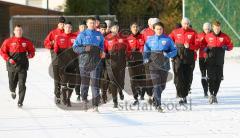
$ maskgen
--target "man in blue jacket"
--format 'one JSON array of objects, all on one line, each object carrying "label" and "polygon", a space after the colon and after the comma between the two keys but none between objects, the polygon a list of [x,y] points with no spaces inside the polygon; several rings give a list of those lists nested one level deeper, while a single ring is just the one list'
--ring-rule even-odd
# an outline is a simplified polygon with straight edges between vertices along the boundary
[{"label": "man in blue jacket", "polygon": [[176,48],[172,39],[165,35],[163,34],[164,24],[160,22],[153,25],[154,29],[156,35],[149,37],[144,46],[144,56],[143,54],[144,62],[145,64],[149,64],[150,75],[153,83],[154,88],[153,91],[155,101],[155,105],[156,109],[160,112],[164,112],[161,106],[161,94],[162,92],[165,88],[168,75],[168,71],[170,70],[169,58],[174,58],[177,54],[177,48]]},{"label": "man in blue jacket", "polygon": [[73,45],[73,49],[75,53],[79,54],[79,63],[81,82],[81,86],[82,98],[85,103],[86,103],[88,102],[87,98],[90,81],[91,79],[91,84],[93,100],[94,111],[98,111],[98,106],[100,99],[99,92],[99,88],[100,68],[100,59],[105,55],[103,51],[104,39],[103,35],[99,32],[95,30],[95,18],[88,18],[86,22],[87,22],[87,29],[78,35]]}]

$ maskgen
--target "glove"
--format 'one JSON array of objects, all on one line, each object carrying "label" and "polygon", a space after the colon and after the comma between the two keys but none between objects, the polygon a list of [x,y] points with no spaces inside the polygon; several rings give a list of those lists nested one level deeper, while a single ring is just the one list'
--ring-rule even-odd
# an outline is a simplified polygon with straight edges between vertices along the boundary
[{"label": "glove", "polygon": [[50,42],[50,45],[54,45],[55,41],[54,40]]},{"label": "glove", "polygon": [[149,62],[149,59],[145,59],[143,63],[146,64],[150,63]]},{"label": "glove", "polygon": [[54,48],[54,53],[57,54],[58,54],[58,48]]},{"label": "glove", "polygon": [[223,51],[224,50],[228,50],[228,47],[226,46],[222,46]]},{"label": "glove", "polygon": [[85,49],[86,52],[89,52],[91,50],[91,46],[86,46]]},{"label": "glove", "polygon": [[189,48],[189,44],[187,43],[185,43],[184,46],[185,48]]},{"label": "glove", "polygon": [[165,52],[163,52],[164,57],[168,58],[168,54]]},{"label": "glove", "polygon": [[8,62],[13,65],[17,64],[16,63],[13,59],[9,59]]},{"label": "glove", "polygon": [[177,56],[176,56],[171,59],[172,63],[173,61],[174,63],[177,58]]},{"label": "glove", "polygon": [[110,59],[110,54],[109,53],[105,53],[105,59]]},{"label": "glove", "polygon": [[103,51],[101,54],[100,52],[100,58],[102,59],[106,57],[106,55]]},{"label": "glove", "polygon": [[28,59],[33,58],[33,55],[32,54],[28,54],[27,57]]}]

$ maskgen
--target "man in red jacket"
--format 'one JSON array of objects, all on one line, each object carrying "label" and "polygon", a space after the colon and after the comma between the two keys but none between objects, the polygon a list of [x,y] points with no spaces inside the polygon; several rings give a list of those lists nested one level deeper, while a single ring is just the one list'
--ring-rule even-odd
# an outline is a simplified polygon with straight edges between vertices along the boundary
[{"label": "man in red jacket", "polygon": [[128,67],[130,79],[131,87],[135,101],[134,101],[133,105],[135,105],[139,104],[138,98],[138,94],[140,94],[142,86],[141,85],[140,80],[142,80],[146,78],[143,76],[145,73],[145,71],[143,63],[143,56],[142,56],[144,45],[145,43],[143,34],[140,34],[139,29],[139,27],[137,23],[132,23],[130,26],[131,33],[127,39],[128,45],[128,49],[129,57],[127,63],[128,61]]},{"label": "man in red jacket", "polygon": [[195,61],[197,57],[195,50],[198,50],[198,45],[196,40],[197,36],[197,35],[196,31],[195,31],[189,27],[190,23],[189,19],[185,17],[186,18],[183,18],[181,23],[183,28],[175,29],[171,32],[169,36],[172,38],[176,45],[178,49],[178,56],[174,59],[173,63],[174,67],[174,81],[177,91],[177,95],[181,98],[179,102],[180,104],[184,104],[188,102],[187,101],[186,97],[187,97],[189,92],[190,92],[192,80],[193,78],[193,72],[195,65]]},{"label": "man in red jacket", "polygon": [[223,69],[224,63],[225,51],[231,51],[233,48],[233,44],[229,36],[221,31],[221,23],[218,21],[214,21],[212,24],[213,30],[214,31],[206,35],[204,41],[205,39],[206,44],[204,45],[206,46],[205,51],[207,52],[207,56],[206,60],[207,64],[207,73],[209,86],[209,90],[211,95],[209,98],[209,102],[210,104],[214,103],[218,103],[217,98],[216,98],[220,85],[221,82],[223,78]]},{"label": "man in red jacket", "polygon": [[73,34],[77,35],[82,32],[87,28],[86,23],[86,21],[84,20],[79,22],[78,31],[77,31]]},{"label": "man in red jacket", "polygon": [[47,36],[44,41],[44,44],[45,48],[49,49],[51,54],[53,70],[54,82],[54,91],[56,100],[56,104],[60,104],[60,86],[59,79],[60,81],[58,69],[57,62],[54,62],[55,58],[56,60],[57,55],[54,53],[53,48],[55,41],[56,37],[64,32],[64,25],[65,19],[64,17],[60,17],[59,20],[58,27],[50,32]]},{"label": "man in red jacket", "polygon": [[[101,93],[102,100],[104,104],[107,103],[107,92],[109,89],[109,79],[107,71],[105,58],[102,58],[101,61],[101,69],[100,78],[101,76],[100,82],[100,86],[101,92],[102,94]],[[99,31],[104,37],[108,35],[107,28],[107,24],[105,22],[101,22],[99,28],[100,26]]]},{"label": "man in red jacket", "polygon": [[72,27],[71,22],[67,22],[64,26],[64,33],[61,34],[56,37],[54,45],[54,53],[56,53],[58,57],[57,59],[59,71],[60,79],[60,83],[62,87],[63,100],[63,104],[67,105],[69,107],[71,106],[71,102],[70,101],[71,95],[76,84],[76,78],[75,74],[77,73],[80,74],[76,71],[80,71],[78,69],[78,60],[75,60],[79,57],[78,56],[77,54],[73,52],[72,46],[76,38],[76,36],[73,32],[72,34]]},{"label": "man in red jacket", "polygon": [[157,18],[149,18],[148,23],[148,28],[146,28],[140,33],[142,33],[144,37],[144,41],[146,42],[149,37],[154,35],[155,33],[153,29],[153,25],[156,23],[160,22],[161,21]]},{"label": "man in red jacket", "polygon": [[106,62],[106,66],[108,74],[110,80],[109,89],[110,93],[112,93],[113,100],[114,104],[114,108],[118,108],[118,98],[117,94],[119,93],[120,97],[121,100],[125,99],[122,91],[124,88],[125,71],[126,63],[127,51],[127,47],[126,38],[125,38],[119,34],[119,27],[116,22],[111,28],[111,33],[106,36],[104,42],[104,50],[106,54],[105,60]]},{"label": "man in red jacket", "polygon": [[35,54],[35,50],[34,46],[31,41],[26,38],[22,37],[23,31],[21,25],[16,25],[14,29],[14,36],[5,40],[2,45],[0,51],[1,55],[6,62],[8,74],[9,82],[9,86],[11,93],[12,98],[15,99],[16,97],[16,88],[18,83],[19,91],[18,107],[22,107],[25,95],[26,89],[26,85],[25,85],[27,77],[27,71],[29,67],[29,63],[28,58],[33,58]]},{"label": "man in red jacket", "polygon": [[201,81],[204,91],[204,97],[208,97],[208,90],[207,73],[207,69],[206,58],[207,54],[204,50],[205,46],[206,48],[206,43],[204,43],[204,39],[206,35],[207,34],[211,32],[211,24],[207,22],[203,24],[203,32],[198,34],[198,36],[197,40],[199,44],[199,66],[201,73],[202,77]]}]

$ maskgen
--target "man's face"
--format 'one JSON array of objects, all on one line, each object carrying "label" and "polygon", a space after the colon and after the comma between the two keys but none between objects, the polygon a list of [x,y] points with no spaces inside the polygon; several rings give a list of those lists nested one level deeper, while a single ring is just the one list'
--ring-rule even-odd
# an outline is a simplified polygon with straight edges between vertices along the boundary
[{"label": "man's face", "polygon": [[87,28],[86,25],[79,25],[79,31],[82,32]]},{"label": "man's face", "polygon": [[67,34],[71,33],[72,29],[72,26],[69,24],[65,24],[64,26],[64,30],[65,34]]},{"label": "man's face", "polygon": [[213,25],[213,30],[215,34],[219,34],[221,30],[221,26],[219,26]]},{"label": "man's face", "polygon": [[96,25],[94,20],[88,20],[87,23],[87,28],[93,30],[95,29],[95,25]]},{"label": "man's face", "polygon": [[22,37],[23,31],[21,27],[15,27],[14,30],[14,36],[18,38]]},{"label": "man's face", "polygon": [[96,27],[99,27],[100,23],[100,21],[98,20],[96,20]]},{"label": "man's face", "polygon": [[64,29],[64,23],[58,23],[58,28],[62,30]]},{"label": "man's face", "polygon": [[103,36],[104,35],[108,32],[106,32],[107,30],[107,28],[100,28],[100,30],[99,30]]},{"label": "man's face", "polygon": [[135,24],[134,23],[131,27],[131,30],[132,34],[137,34],[139,30],[139,27]]},{"label": "man's face", "polygon": [[156,35],[160,35],[163,34],[163,27],[158,25],[156,27],[155,25],[154,31]]},{"label": "man's face", "polygon": [[119,30],[119,27],[116,25],[115,25],[111,27],[111,31],[113,34],[117,34]]},{"label": "man's face", "polygon": [[187,20],[183,20],[182,23],[182,28],[186,30],[189,26],[189,22]]}]

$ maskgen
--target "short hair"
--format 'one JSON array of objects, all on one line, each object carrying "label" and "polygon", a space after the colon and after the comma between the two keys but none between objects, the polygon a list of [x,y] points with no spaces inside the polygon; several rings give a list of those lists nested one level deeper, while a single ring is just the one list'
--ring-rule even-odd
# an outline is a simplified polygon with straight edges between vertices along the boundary
[{"label": "short hair", "polygon": [[187,21],[189,25],[190,23],[190,21],[187,17],[183,17],[181,23],[184,21]]},{"label": "short hair", "polygon": [[107,24],[105,22],[101,22],[99,26],[99,28],[107,28]]},{"label": "short hair", "polygon": [[216,20],[212,22],[212,25],[217,26],[221,26],[221,25],[220,21]]},{"label": "short hair", "polygon": [[114,22],[113,22],[111,27],[116,26],[120,27],[119,26],[117,21],[116,21]]},{"label": "short hair", "polygon": [[112,27],[117,27],[119,30],[119,27],[118,22],[114,22],[111,27],[110,29],[114,28]]},{"label": "short hair", "polygon": [[17,26],[16,24],[14,28],[17,27],[21,28],[23,27],[19,24],[17,24]]},{"label": "short hair", "polygon": [[70,24],[68,25],[72,25],[72,24],[69,20],[68,22],[65,22],[65,25]]},{"label": "short hair", "polygon": [[90,18],[87,18],[86,22],[88,22],[90,20],[95,21],[97,20],[93,17],[88,17]]},{"label": "short hair", "polygon": [[139,26],[137,22],[133,22],[130,24],[130,28],[134,25]]},{"label": "short hair", "polygon": [[79,22],[79,25],[86,25],[86,22],[87,21],[83,20]]},{"label": "short hair", "polygon": [[65,23],[66,20],[65,17],[61,16],[59,18],[59,23]]},{"label": "short hair", "polygon": [[155,29],[156,26],[162,26],[160,27],[164,28],[164,24],[162,22],[158,22],[153,25],[153,29]]},{"label": "short hair", "polygon": [[203,25],[203,30],[205,27],[206,25],[209,29],[210,31],[211,29],[211,24],[209,22],[205,22]]}]

